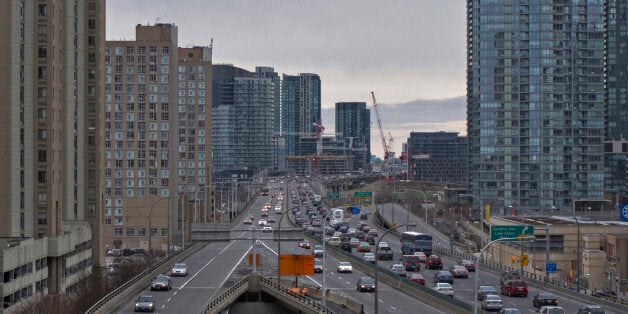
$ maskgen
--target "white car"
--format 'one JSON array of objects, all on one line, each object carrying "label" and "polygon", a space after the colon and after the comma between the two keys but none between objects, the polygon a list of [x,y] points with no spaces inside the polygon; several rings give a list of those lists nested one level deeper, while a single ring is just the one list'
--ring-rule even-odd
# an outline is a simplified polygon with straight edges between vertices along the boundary
[{"label": "white car", "polygon": [[542,314],[566,314],[565,309],[559,306],[542,306],[539,310],[538,312]]},{"label": "white car", "polygon": [[341,242],[341,239],[338,237],[336,237],[332,236],[329,241],[329,243],[330,245],[339,246]]},{"label": "white car", "polygon": [[265,226],[267,222],[265,219],[261,219],[258,221],[258,225],[261,226]]},{"label": "white car", "polygon": [[352,273],[352,265],[348,262],[339,262],[339,263],[337,266],[337,272],[340,273]]},{"label": "white car", "polygon": [[433,289],[448,296],[453,297],[454,293],[453,288],[449,283],[435,283],[433,287],[431,288]]},{"label": "white car", "polygon": [[482,303],[482,309],[487,310],[497,310],[497,311],[501,310],[503,306],[501,297],[499,295],[493,294],[488,294],[483,298]]},{"label": "white car", "polygon": [[390,246],[386,243],[388,242],[382,241],[380,241],[378,245],[379,248],[384,247],[388,247]]},{"label": "white car", "polygon": [[171,273],[170,271],[171,276],[187,276],[188,274],[188,269],[186,264],[184,263],[175,263],[171,269]]},{"label": "white car", "polygon": [[273,230],[274,229],[270,226],[265,226],[262,228],[262,232],[272,232]]}]

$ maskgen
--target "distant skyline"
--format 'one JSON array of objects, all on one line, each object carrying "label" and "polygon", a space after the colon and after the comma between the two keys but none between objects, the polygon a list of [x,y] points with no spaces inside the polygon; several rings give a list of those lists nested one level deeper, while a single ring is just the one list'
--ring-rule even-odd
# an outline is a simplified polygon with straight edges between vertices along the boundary
[{"label": "distant skyline", "polygon": [[[333,108],[336,102],[363,101],[372,108],[370,92],[374,90],[378,103],[383,106],[398,105],[419,100],[448,99],[466,95],[466,2],[462,0],[408,0],[378,1],[372,0],[330,1],[242,1],[218,0],[214,1],[192,0],[107,0],[107,40],[134,40],[136,24],[174,23],[178,27],[179,46],[209,46],[213,37],[213,64],[227,63],[252,71],[258,66],[272,66],[279,74],[317,73],[322,79],[322,108]],[[423,126],[416,126],[413,121],[407,120],[417,128],[399,132],[390,131],[395,139],[393,150],[400,154],[401,142],[413,131],[425,130]],[[376,121],[372,120],[373,154],[383,156]],[[333,128],[333,121],[324,121],[328,128]]]}]

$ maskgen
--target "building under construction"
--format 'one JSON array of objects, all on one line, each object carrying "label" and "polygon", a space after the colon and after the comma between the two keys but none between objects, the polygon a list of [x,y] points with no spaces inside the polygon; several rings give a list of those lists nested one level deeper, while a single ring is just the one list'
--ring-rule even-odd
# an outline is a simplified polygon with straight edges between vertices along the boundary
[{"label": "building under construction", "polygon": [[[294,169],[297,175],[303,176],[304,175],[310,175],[318,173],[318,175],[333,175],[344,174],[352,171],[353,165],[353,160],[352,156],[340,155],[323,155],[319,156],[312,154],[313,155],[297,156],[286,156],[286,167],[289,169]],[[318,157],[318,162],[315,161]]]}]

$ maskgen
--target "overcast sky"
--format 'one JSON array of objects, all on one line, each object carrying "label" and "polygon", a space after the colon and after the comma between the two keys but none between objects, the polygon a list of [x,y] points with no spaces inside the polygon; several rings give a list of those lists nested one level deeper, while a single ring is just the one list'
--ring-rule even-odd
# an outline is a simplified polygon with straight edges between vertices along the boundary
[{"label": "overcast sky", "polygon": [[[173,23],[178,26],[179,46],[208,46],[213,37],[213,64],[228,63],[253,71],[256,65],[272,66],[279,74],[317,73],[322,79],[322,108],[331,108],[339,101],[363,101],[371,105],[370,91],[374,91],[379,104],[400,104],[419,99],[444,99],[465,95],[466,53],[465,49],[466,5],[465,0],[355,0],[351,1],[333,0],[248,0],[107,0],[107,40],[135,39],[135,24]],[[380,143],[373,142],[372,147],[379,147]],[[374,120],[373,131],[377,132]]]},{"label": "overcast sky", "polygon": [[252,71],[256,65],[272,65],[279,74],[317,73],[322,79],[322,106],[327,108],[340,101],[370,101],[370,91],[375,91],[378,103],[400,103],[418,99],[438,99],[465,95],[465,0],[388,0],[384,1],[366,0],[344,1],[338,0],[250,1],[218,0],[107,0],[107,39],[135,39],[135,24],[173,23],[178,26],[179,46],[196,45],[209,45],[214,38],[213,63],[229,63]]}]

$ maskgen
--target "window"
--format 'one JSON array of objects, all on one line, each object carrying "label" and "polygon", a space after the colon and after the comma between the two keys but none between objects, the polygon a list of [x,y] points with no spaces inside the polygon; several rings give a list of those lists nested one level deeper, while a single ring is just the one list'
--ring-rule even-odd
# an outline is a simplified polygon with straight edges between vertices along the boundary
[{"label": "window", "polygon": [[38,140],[45,141],[47,140],[47,130],[45,129],[38,129]]},{"label": "window", "polygon": [[134,228],[127,228],[126,231],[126,236],[129,237],[133,237],[135,233],[135,232]]},{"label": "window", "polygon": [[47,47],[45,45],[41,45],[39,46],[38,47],[38,57],[41,58],[47,58]]},{"label": "window", "polygon": [[47,4],[39,4],[38,7],[38,14],[43,17],[47,16]]},{"label": "window", "polygon": [[46,162],[47,160],[47,150],[38,150],[38,162]]},{"label": "window", "polygon": [[143,237],[146,236],[146,229],[144,228],[138,228],[138,235],[139,237]]},{"label": "window", "polygon": [[166,228],[162,228],[162,232],[161,232],[163,237],[169,236],[168,235],[168,229]]},{"label": "window", "polygon": [[46,182],[46,171],[38,171],[38,183],[45,184]]},{"label": "window", "polygon": [[114,237],[122,237],[122,228],[115,228],[114,231]]},{"label": "window", "polygon": [[153,236],[157,236],[157,234],[158,228],[151,228],[150,231],[151,238]]}]

